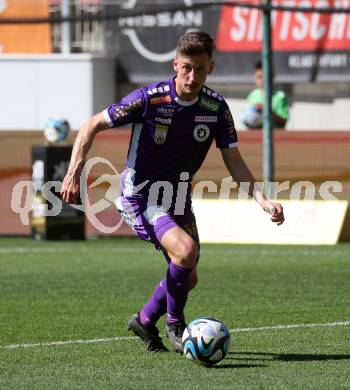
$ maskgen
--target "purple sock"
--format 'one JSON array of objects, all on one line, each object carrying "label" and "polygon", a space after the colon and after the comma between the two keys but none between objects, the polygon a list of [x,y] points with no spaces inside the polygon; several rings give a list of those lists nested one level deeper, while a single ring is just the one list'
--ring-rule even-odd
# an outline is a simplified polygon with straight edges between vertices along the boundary
[{"label": "purple sock", "polygon": [[146,303],[140,312],[140,320],[143,325],[148,326],[156,323],[162,315],[166,313],[167,309],[167,302],[166,298],[167,294],[167,289],[166,280],[164,279],[159,283],[154,290],[152,295],[148,302]]},{"label": "purple sock", "polygon": [[176,323],[184,321],[184,309],[187,300],[189,288],[190,276],[192,269],[190,268],[184,268],[171,262],[170,263],[168,269],[166,278],[167,290],[167,324]]}]

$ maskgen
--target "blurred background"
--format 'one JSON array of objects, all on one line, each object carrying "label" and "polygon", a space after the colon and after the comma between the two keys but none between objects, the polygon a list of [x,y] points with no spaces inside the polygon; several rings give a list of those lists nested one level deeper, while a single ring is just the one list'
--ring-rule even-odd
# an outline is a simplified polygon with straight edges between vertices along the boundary
[{"label": "blurred background", "polygon": [[[225,97],[231,109],[239,135],[240,149],[258,181],[263,181],[263,138],[261,129],[250,129],[242,122],[242,113],[247,107],[247,96],[255,87],[255,63],[261,58],[262,40],[262,11],[248,6],[264,3],[260,0],[240,1],[229,3],[188,0],[119,0],[0,0],[0,234],[30,235],[30,226],[23,226],[18,215],[10,209],[13,186],[21,180],[32,180],[32,146],[45,144],[43,131],[48,118],[54,117],[67,119],[72,129],[68,143],[73,142],[80,125],[88,118],[137,87],[156,80],[169,78],[173,75],[172,60],[177,40],[182,33],[190,29],[205,30],[215,38],[217,47],[214,59],[217,67],[206,83]],[[275,89],[284,92],[288,103],[286,128],[274,130],[274,179],[281,182],[311,181],[315,187],[315,197],[319,198],[319,186],[326,181],[340,181],[343,191],[334,194],[338,199],[349,200],[350,191],[350,13],[338,10],[350,10],[350,0],[311,0],[307,2],[298,0],[274,0],[271,5],[296,7],[288,10],[272,12],[273,69]],[[121,172],[128,148],[130,127],[99,133],[90,156],[101,156],[109,160]],[[218,183],[228,175],[218,155],[218,151],[213,147],[195,180],[212,180]],[[113,204],[99,215],[104,222],[113,224],[116,213]],[[110,183],[104,183],[90,191],[95,202],[103,196]],[[332,13],[302,12],[297,8],[304,5],[318,8],[331,7]],[[107,171],[105,166],[93,170],[91,182]],[[88,235],[98,235],[96,229],[88,223],[86,227]],[[290,197],[290,189],[281,192],[278,196],[281,200]],[[126,233],[125,228],[116,233]],[[204,194],[214,197],[219,194]],[[238,194],[232,191],[233,198]]]}]

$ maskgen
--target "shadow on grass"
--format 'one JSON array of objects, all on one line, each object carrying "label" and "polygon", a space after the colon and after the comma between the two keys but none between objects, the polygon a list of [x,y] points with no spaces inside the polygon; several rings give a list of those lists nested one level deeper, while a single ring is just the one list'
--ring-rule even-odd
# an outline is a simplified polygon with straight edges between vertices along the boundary
[{"label": "shadow on grass", "polygon": [[221,365],[216,365],[210,366],[207,368],[216,369],[227,369],[229,368],[234,369],[253,368],[262,367],[266,367],[266,365],[260,364],[219,364]]},{"label": "shadow on grass", "polygon": [[290,362],[295,361],[315,361],[338,360],[350,360],[350,355],[346,354],[293,354],[289,353],[287,354],[283,354],[264,352],[252,352],[248,351],[244,352],[229,352],[227,357],[237,360],[255,360],[253,361],[261,360],[265,361],[270,360]]}]

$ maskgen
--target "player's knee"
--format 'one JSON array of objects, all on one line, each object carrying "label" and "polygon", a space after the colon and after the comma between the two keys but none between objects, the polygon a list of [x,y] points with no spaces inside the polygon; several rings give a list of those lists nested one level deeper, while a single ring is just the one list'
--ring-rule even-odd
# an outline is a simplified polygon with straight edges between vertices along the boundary
[{"label": "player's knee", "polygon": [[181,242],[178,255],[178,259],[181,266],[185,268],[194,268],[197,262],[198,254],[198,246],[196,242],[191,238],[189,238]]}]

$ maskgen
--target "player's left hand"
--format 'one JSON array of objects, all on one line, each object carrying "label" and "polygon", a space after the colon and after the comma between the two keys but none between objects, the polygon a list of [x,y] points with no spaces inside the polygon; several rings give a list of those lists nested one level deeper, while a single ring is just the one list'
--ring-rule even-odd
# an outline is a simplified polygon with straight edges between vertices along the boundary
[{"label": "player's left hand", "polygon": [[267,201],[264,206],[264,211],[268,212],[271,216],[271,221],[275,223],[279,226],[279,225],[283,224],[284,220],[285,220],[283,208],[281,204],[280,203],[276,203],[269,201]]}]

